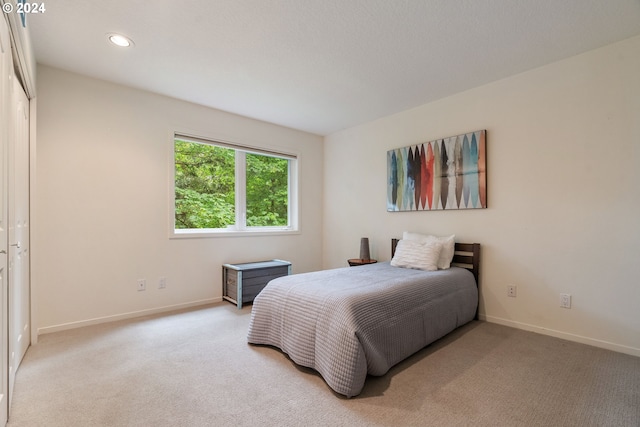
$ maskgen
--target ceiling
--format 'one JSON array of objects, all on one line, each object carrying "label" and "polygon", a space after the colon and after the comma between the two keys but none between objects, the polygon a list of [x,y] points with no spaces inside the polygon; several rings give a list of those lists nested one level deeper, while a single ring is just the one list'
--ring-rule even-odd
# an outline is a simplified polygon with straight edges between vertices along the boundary
[{"label": "ceiling", "polygon": [[[29,15],[28,20],[36,62],[320,135],[326,135],[410,108],[640,34],[640,0],[206,0],[101,1],[54,0],[46,3],[46,13]],[[108,44],[106,33],[119,32],[133,39],[135,47],[124,49]]]}]

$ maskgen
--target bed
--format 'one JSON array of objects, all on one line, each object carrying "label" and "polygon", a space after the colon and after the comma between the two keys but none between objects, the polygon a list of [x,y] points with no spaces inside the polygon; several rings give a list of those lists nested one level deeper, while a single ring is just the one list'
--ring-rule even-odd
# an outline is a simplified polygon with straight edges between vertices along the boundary
[{"label": "bed", "polygon": [[[272,280],[254,300],[248,334],[248,343],[255,345],[267,345],[279,348],[297,364],[317,371],[334,392],[350,397],[355,396],[362,391],[367,375],[382,376],[393,366],[436,340],[477,317],[480,245],[456,243],[451,268],[433,271],[394,267],[388,262],[290,275]],[[392,239],[392,255],[395,251],[399,240]]]}]

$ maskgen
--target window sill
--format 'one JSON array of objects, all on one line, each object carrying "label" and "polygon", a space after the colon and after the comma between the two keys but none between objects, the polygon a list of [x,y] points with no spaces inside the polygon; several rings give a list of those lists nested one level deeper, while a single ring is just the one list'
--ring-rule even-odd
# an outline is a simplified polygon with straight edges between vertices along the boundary
[{"label": "window sill", "polygon": [[175,230],[170,233],[170,239],[208,238],[233,237],[252,237],[265,236],[288,235],[295,235],[300,234],[300,230],[276,228],[271,229],[254,229],[240,230],[218,229],[183,229]]}]

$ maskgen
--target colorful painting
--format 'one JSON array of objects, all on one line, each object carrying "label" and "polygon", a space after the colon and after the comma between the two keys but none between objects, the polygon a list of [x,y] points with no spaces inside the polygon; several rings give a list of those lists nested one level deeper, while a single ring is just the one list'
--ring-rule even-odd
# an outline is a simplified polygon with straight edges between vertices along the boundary
[{"label": "colorful painting", "polygon": [[486,165],[486,129],[465,134],[441,139],[417,145],[387,151],[387,211],[409,211],[487,208]]}]

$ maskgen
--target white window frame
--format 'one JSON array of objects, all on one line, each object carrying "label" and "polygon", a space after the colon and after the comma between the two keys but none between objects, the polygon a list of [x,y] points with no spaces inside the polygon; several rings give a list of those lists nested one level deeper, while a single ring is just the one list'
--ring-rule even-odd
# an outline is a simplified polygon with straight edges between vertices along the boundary
[{"label": "white window frame", "polygon": [[[246,236],[274,235],[283,234],[299,234],[298,208],[298,175],[299,155],[278,150],[271,150],[233,142],[220,138],[201,137],[182,132],[171,132],[170,157],[170,206],[169,210],[170,218],[170,238],[190,238],[213,237]],[[235,163],[235,224],[226,228],[180,229],[175,229],[175,139],[182,139],[192,142],[213,145],[236,150]],[[288,226],[246,226],[246,153],[251,153],[287,159],[289,168],[288,175]]]}]

